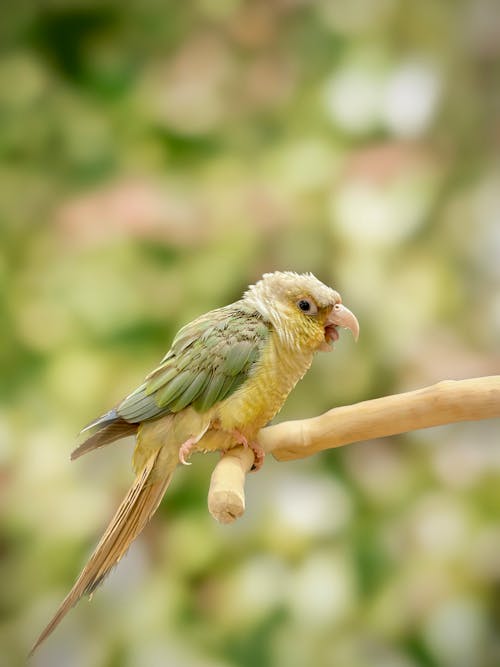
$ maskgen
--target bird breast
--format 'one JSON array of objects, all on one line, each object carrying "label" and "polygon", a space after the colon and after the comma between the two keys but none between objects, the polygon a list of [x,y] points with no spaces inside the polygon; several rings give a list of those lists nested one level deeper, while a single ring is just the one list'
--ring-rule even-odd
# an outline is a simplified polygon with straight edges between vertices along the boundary
[{"label": "bird breast", "polygon": [[310,367],[313,357],[313,351],[293,353],[283,347],[273,332],[265,349],[247,381],[232,395],[217,406],[217,418],[222,429],[226,431],[237,429],[251,438],[276,415],[282,406],[286,398],[295,385]]}]

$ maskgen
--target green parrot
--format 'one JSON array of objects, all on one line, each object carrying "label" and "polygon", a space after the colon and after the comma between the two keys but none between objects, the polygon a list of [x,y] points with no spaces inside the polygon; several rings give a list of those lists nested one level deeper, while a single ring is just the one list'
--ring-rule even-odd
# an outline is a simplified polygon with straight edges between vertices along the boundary
[{"label": "green parrot", "polygon": [[266,273],[256,284],[249,287],[240,300],[202,315],[181,329],[158,367],[146,377],[143,383],[116,406],[83,429],[87,438],[70,456],[74,460],[83,454],[130,435],[136,436],[133,464],[136,478],[86,565],[52,619],[33,646],[32,652],[49,636],[72,606],[85,594],[90,596],[122,557],[156,510],[169,484],[178,463],[187,464],[190,455],[197,451],[225,451],[237,445],[249,446],[254,453],[254,470],[263,464],[264,452],[257,442],[258,433],[279,411],[290,391],[309,368],[316,350],[329,351],[339,335],[336,327],[349,328],[357,340],[359,332],[358,320],[343,304],[339,294],[310,274],[287,272]]}]

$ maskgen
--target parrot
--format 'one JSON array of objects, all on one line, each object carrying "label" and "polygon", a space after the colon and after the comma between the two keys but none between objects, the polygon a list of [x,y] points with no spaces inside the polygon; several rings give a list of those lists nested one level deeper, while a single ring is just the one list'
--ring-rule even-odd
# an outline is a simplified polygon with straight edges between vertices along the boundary
[{"label": "parrot", "polygon": [[300,274],[290,271],[278,271],[265,274],[235,302],[202,315],[180,329],[158,367],[146,376],[144,382],[112,409],[90,423],[81,432],[86,438],[71,454],[71,460],[128,436],[136,436],[132,463],[137,476],[74,585],[31,649],[30,656],[54,630],[69,610],[85,595],[91,596],[144,528],[160,504],[178,464],[189,464],[189,457],[196,452],[226,451],[238,445],[251,448],[254,455],[254,471],[263,465],[264,451],[258,442],[258,432],[278,413],[291,390],[311,366],[315,352],[331,350],[339,335],[338,328],[348,328],[357,341],[360,324],[355,316],[343,303],[339,293],[321,282],[311,273]]}]

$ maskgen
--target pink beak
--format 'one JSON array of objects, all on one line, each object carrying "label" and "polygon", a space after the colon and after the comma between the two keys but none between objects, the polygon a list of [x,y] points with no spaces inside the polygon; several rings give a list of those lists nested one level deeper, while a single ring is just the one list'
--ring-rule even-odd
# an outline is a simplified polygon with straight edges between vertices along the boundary
[{"label": "pink beak", "polygon": [[356,342],[359,336],[359,324],[357,319],[353,313],[346,307],[343,304],[337,303],[333,307],[329,316],[326,322],[325,331],[325,341],[320,345],[319,349],[325,351],[329,351],[332,349],[330,343],[338,340],[339,336],[337,329],[337,327],[348,328],[352,333]]},{"label": "pink beak", "polygon": [[355,341],[357,341],[359,336],[359,324],[357,319],[353,313],[346,307],[343,304],[337,303],[333,307],[327,321],[327,325],[339,326],[350,330],[353,336]]}]

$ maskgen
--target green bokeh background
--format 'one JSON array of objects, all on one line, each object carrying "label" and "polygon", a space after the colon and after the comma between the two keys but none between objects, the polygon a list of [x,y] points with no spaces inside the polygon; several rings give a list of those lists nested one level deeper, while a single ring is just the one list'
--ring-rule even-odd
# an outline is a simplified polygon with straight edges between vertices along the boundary
[{"label": "green bokeh background", "polygon": [[[69,464],[69,455],[79,428],[135,387],[164,354],[177,328],[199,314],[238,298],[246,285],[272,269],[311,271],[341,292],[362,323],[359,344],[344,334],[331,355],[321,355],[286,403],[279,419],[313,416],[331,407],[430,384],[441,379],[499,373],[500,316],[500,15],[495,0],[211,1],[33,2],[18,0],[0,8],[0,393],[0,666],[22,665],[33,640],[56,608],[131,481],[129,441]],[[497,421],[450,426],[352,446],[293,463],[268,462],[247,484],[247,514],[233,526],[217,526],[206,510],[206,492],[215,457],[194,457],[192,468],[180,470],[154,521],[90,603],[80,602],[31,662],[36,667],[253,667],[493,667],[500,664],[500,452]]]}]

